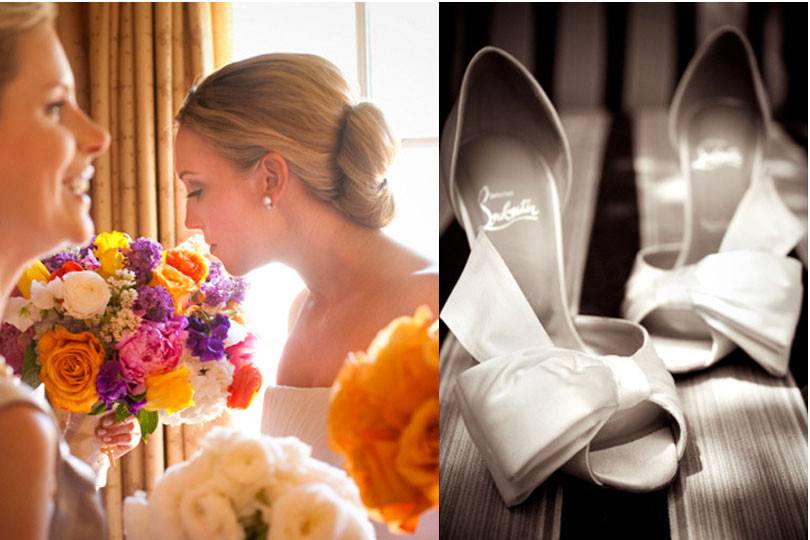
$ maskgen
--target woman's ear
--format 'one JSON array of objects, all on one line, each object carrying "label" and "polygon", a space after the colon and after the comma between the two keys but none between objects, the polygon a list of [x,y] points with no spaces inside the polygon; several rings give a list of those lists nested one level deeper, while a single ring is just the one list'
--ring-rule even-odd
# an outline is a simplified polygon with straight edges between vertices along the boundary
[{"label": "woman's ear", "polygon": [[262,178],[262,196],[269,196],[274,206],[282,200],[284,192],[287,186],[290,174],[286,160],[280,153],[274,151],[270,151],[260,160],[258,172]]}]

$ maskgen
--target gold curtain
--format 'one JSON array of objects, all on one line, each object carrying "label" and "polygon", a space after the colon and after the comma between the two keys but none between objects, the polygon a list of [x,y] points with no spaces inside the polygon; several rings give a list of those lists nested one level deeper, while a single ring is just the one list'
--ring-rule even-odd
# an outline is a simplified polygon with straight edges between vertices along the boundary
[{"label": "gold curtain", "polygon": [[[165,246],[174,246],[189,235],[184,226],[185,194],[182,184],[175,178],[173,162],[173,119],[187,91],[195,81],[230,61],[231,49],[230,4],[219,3],[69,3],[59,5],[57,29],[74,71],[78,103],[99,123],[108,129],[112,138],[110,150],[96,161],[96,173],[92,186],[92,213],[97,231],[122,230],[132,235],[154,237]],[[198,439],[210,426],[186,426],[179,428],[167,427],[159,430],[110,470],[104,494],[111,539],[123,538],[122,499],[140,489],[150,491],[166,467],[185,459],[197,448]],[[214,422],[227,424],[227,417]]]}]

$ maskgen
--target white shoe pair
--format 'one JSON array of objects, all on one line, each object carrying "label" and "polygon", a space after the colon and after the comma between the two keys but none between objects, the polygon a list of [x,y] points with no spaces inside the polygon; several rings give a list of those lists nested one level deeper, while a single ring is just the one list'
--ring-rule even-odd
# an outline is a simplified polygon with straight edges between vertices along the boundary
[{"label": "white shoe pair", "polygon": [[801,304],[801,265],[784,256],[802,236],[802,228],[777,197],[770,180],[761,174],[761,156],[768,119],[762,86],[749,46],[738,32],[724,28],[712,36],[694,58],[676,92],[671,113],[671,130],[691,192],[684,246],[664,246],[641,251],[627,289],[626,320],[571,315],[564,288],[560,213],[571,187],[571,159],[567,140],[554,108],[531,74],[509,54],[490,46],[478,52],[467,67],[458,100],[442,133],[441,164],[452,205],[472,247],[470,259],[440,315],[455,336],[479,364],[458,376],[455,391],[465,423],[507,505],[519,504],[558,467],[594,483],[632,491],[656,490],[673,480],[685,448],[686,424],[670,371],[683,371],[709,366],[738,344],[772,373],[783,375]]}]

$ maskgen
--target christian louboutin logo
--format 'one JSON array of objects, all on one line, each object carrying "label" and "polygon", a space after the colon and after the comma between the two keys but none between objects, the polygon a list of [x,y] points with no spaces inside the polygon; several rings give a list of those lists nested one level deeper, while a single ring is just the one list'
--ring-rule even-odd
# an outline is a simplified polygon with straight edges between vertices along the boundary
[{"label": "christian louboutin logo", "polygon": [[[519,203],[515,204],[511,200],[514,196],[514,191],[493,192],[485,185],[479,192],[479,205],[487,219],[482,228],[487,231],[496,231],[501,230],[520,220],[539,220],[539,211],[529,198],[521,199]],[[506,199],[501,205],[500,199]]]},{"label": "christian louboutin logo", "polygon": [[692,163],[692,168],[696,170],[707,171],[715,170],[722,167],[734,167],[738,168],[742,166],[742,155],[740,151],[736,146],[730,145],[720,139],[706,139],[697,149],[697,156]]}]

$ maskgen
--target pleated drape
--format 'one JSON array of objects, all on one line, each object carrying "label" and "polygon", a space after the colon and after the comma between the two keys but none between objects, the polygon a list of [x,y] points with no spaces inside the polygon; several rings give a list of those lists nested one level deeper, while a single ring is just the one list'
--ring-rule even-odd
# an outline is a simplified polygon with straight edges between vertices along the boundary
[{"label": "pleated drape", "polygon": [[[122,230],[133,237],[146,236],[157,239],[165,246],[174,246],[189,235],[185,227],[185,190],[175,177],[173,161],[173,118],[188,90],[195,81],[231,60],[230,4],[219,3],[64,3],[59,5],[57,28],[75,75],[78,103],[99,123],[109,130],[112,138],[110,150],[96,161],[96,174],[92,184],[92,213],[97,231]],[[122,499],[139,489],[150,490],[167,466],[186,459],[197,448],[199,439],[212,425],[165,427],[156,431],[146,444],[140,445],[111,469],[104,494],[111,539],[123,539]],[[210,424],[227,424],[228,418],[224,416]]]}]

